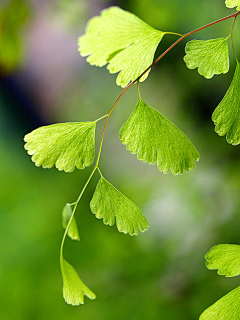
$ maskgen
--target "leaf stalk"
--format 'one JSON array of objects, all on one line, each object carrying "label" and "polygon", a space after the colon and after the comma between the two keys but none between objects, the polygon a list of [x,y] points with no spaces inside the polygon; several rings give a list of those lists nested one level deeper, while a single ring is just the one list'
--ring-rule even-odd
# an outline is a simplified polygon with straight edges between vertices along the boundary
[{"label": "leaf stalk", "polygon": [[[99,162],[102,148],[103,141],[106,129],[107,124],[110,116],[115,107],[122,96],[131,86],[140,80],[143,75],[144,75],[157,63],[172,49],[180,42],[187,37],[197,32],[216,24],[234,17],[234,23],[232,29],[231,37],[233,40],[232,35],[234,26],[236,19],[236,18],[240,13],[240,11],[239,11],[235,13],[207,24],[194,30],[182,35],[175,33],[170,33],[173,34],[178,35],[181,37],[178,39],[171,45],[157,58],[156,58],[150,66],[140,74],[140,76],[125,87],[118,97],[107,115],[107,117],[103,130],[100,145],[99,151],[97,159],[96,166],[97,167]],[[234,52],[235,54],[235,49]]]}]

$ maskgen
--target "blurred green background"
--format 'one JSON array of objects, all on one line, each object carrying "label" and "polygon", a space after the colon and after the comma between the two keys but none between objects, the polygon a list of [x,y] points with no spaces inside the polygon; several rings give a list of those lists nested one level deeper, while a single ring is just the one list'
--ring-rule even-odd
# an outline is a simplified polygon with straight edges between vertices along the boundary
[{"label": "blurred green background", "polygon": [[[225,138],[216,136],[211,118],[211,114],[224,95],[231,81],[236,64],[230,49],[231,69],[227,75],[215,76],[211,81],[199,76],[196,70],[188,70],[183,61],[185,43],[181,43],[153,68],[148,79],[140,87],[143,100],[166,116],[188,135],[200,153],[201,159],[194,170],[181,176],[165,175],[159,172],[156,167],[138,161],[135,155],[131,155],[119,141],[118,134],[120,128],[134,108],[138,98],[136,86],[130,89],[121,100],[111,117],[106,133],[100,165],[103,174],[118,189],[131,199],[143,212],[150,224],[149,230],[135,238],[119,233],[115,227],[106,226],[90,212],[89,203],[99,177],[95,175],[81,200],[76,216],[81,238],[81,243],[67,240],[65,248],[65,257],[78,271],[82,280],[98,295],[95,301],[85,300],[85,305],[77,307],[67,306],[62,297],[62,282],[59,265],[59,249],[63,232],[61,224],[61,211],[66,202],[75,201],[90,172],[91,168],[69,174],[35,167],[23,147],[23,136],[38,126],[59,122],[94,120],[107,113],[121,90],[115,83],[116,75],[109,75],[108,70],[89,66],[77,53],[77,37],[83,33],[88,20],[108,6],[117,5],[134,13],[154,27],[164,31],[184,33],[234,12],[226,8],[223,0],[168,0],[131,0],[125,1],[89,0],[54,0],[50,1],[24,0],[1,0],[0,7],[0,235],[0,320],[82,319],[87,320],[133,320],[137,319],[188,320],[197,319],[203,310],[240,283],[239,278],[227,279],[205,268],[204,256],[211,246],[221,243],[240,243],[239,227],[240,223],[240,149],[227,144]],[[226,21],[216,26],[200,32],[193,37],[199,39],[228,36],[233,21]],[[164,38],[156,53],[160,53],[177,38],[171,35]],[[240,41],[237,36],[240,24],[237,20],[235,32],[236,50],[239,56]],[[97,124],[96,144],[99,145],[103,122]]]}]

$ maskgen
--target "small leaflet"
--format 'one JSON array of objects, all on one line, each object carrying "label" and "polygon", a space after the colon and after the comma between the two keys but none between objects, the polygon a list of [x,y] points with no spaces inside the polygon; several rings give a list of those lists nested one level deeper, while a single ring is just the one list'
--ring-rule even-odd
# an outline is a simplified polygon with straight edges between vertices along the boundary
[{"label": "small leaflet", "polygon": [[60,265],[62,274],[63,282],[63,296],[66,302],[74,306],[81,304],[84,304],[84,295],[85,295],[90,299],[92,300],[96,298],[96,295],[82,282],[73,266],[68,263],[63,257],[62,254],[60,260]]},{"label": "small leaflet", "polygon": [[226,295],[220,299],[202,313],[199,319],[200,320],[239,320],[239,316],[240,294],[240,287],[237,287],[237,288],[230,292]]},{"label": "small leaflet", "polygon": [[36,166],[41,166],[44,168],[51,168],[55,165],[58,170],[63,170],[66,172],[72,172],[76,166],[79,169],[83,169],[91,165],[94,159],[95,153],[95,132],[96,122],[79,122],[73,123],[60,123],[38,128],[25,136],[24,141],[26,142],[25,147],[29,155],[33,155],[32,160]]},{"label": "small leaflet", "polygon": [[240,247],[239,245],[227,244],[222,244],[212,247],[205,257],[206,259],[206,265],[208,269],[213,270],[218,269],[218,274],[221,275],[228,277],[232,277],[240,275]]},{"label": "small leaflet", "polygon": [[90,207],[93,214],[99,219],[103,219],[104,224],[112,226],[115,222],[116,218],[116,224],[119,231],[131,235],[138,235],[139,231],[142,232],[146,231],[149,225],[146,219],[142,213],[133,202],[132,202],[125,196],[116,189],[112,184],[108,182],[105,178],[101,177],[98,183],[96,188],[92,199],[90,203]]},{"label": "small leaflet", "polygon": [[239,11],[240,11],[240,0],[227,0],[225,1],[226,7],[231,8],[233,8],[237,6],[236,10]]},{"label": "small leaflet", "polygon": [[227,38],[217,38],[219,39],[201,40],[193,40],[187,43],[185,50],[186,54],[184,58],[186,65],[189,69],[193,69],[198,68],[198,73],[208,79],[212,78],[216,74],[226,74],[229,70],[229,58]]},{"label": "small leaflet", "polygon": [[230,86],[227,92],[222,100],[218,106],[215,110],[212,116],[212,119],[215,125],[215,131],[221,136],[226,135],[227,142],[233,145],[236,145],[240,143],[240,83],[240,65],[238,61],[237,64],[234,76]]},{"label": "small leaflet", "polygon": [[199,161],[199,154],[194,146],[182,131],[181,131],[167,119],[156,110],[147,105],[143,100],[139,100],[133,112],[127,121],[120,130],[119,136],[121,141],[131,153],[136,154],[138,159],[153,165],[157,162],[158,169],[164,173],[168,173],[169,169],[175,175],[183,173],[183,170],[188,171],[195,168],[195,161]]},{"label": "small leaflet", "polygon": [[[77,224],[75,218],[76,217],[73,217],[70,225],[68,229],[67,234],[72,240],[80,240]],[[67,203],[64,207],[62,213],[62,225],[65,230],[67,227],[69,222],[72,215],[72,210],[70,204]]]},{"label": "small leaflet", "polygon": [[[133,14],[123,10],[118,7],[111,7],[102,11],[100,16],[94,17],[88,22],[85,35],[81,36],[78,41],[79,51],[82,56],[88,56],[87,61],[90,65],[95,65],[101,67],[109,63],[107,67],[110,73],[115,73],[120,72],[116,81],[117,85],[124,87],[130,82],[138,78],[144,70],[151,65],[157,47],[166,32],[158,31],[150,26]],[[143,81],[147,78],[149,71],[141,77],[140,81]]]}]

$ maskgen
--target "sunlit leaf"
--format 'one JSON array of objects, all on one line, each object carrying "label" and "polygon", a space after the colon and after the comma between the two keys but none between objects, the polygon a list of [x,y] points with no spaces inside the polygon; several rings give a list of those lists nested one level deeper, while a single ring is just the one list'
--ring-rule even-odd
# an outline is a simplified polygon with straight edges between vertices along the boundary
[{"label": "sunlit leaf", "polygon": [[[90,20],[86,29],[86,34],[80,37],[78,42],[79,46],[79,51],[82,56],[88,56],[87,60],[90,64],[102,67],[108,63],[107,69],[112,73],[120,72],[117,78],[116,83],[124,88],[130,81],[135,80],[153,61],[155,51],[158,45],[165,33],[157,30],[151,27],[133,14],[123,10],[118,7],[111,7],[102,11],[100,16],[95,17]],[[148,72],[139,80],[143,81],[147,78]]]},{"label": "sunlit leaf", "polygon": [[237,287],[237,288],[227,294],[216,302],[202,313],[199,319],[200,320],[239,320],[240,318],[240,287]]},{"label": "sunlit leaf", "polygon": [[171,170],[173,174],[183,174],[183,169],[187,171],[194,168],[195,162],[199,160],[199,154],[187,137],[174,125],[167,119],[157,111],[149,106],[144,102],[141,99],[137,104],[133,112],[127,121],[122,127],[120,131],[120,139],[123,144],[125,144],[127,149],[133,154],[137,153],[137,158],[150,164],[154,164],[157,162],[158,169],[166,173]]},{"label": "sunlit leaf", "polygon": [[223,99],[215,110],[212,116],[212,119],[215,125],[215,131],[221,136],[226,135],[227,142],[233,145],[236,145],[240,143],[240,83],[240,65],[238,61],[236,68],[234,76],[231,84],[228,90]]},{"label": "sunlit leaf", "polygon": [[[66,204],[63,209],[62,214],[62,225],[64,229],[66,229],[70,220],[70,219],[72,215],[72,210],[70,204]],[[80,240],[78,229],[76,222],[75,217],[73,217],[70,225],[68,229],[67,233],[70,238],[74,240]]]},{"label": "sunlit leaf", "polygon": [[206,261],[207,259],[206,264],[207,268],[211,270],[218,269],[218,273],[219,275],[223,275],[227,277],[232,277],[236,276],[240,274],[240,246],[238,245],[226,244],[221,244],[211,248],[209,252],[205,255]]},{"label": "sunlit leaf", "polygon": [[238,7],[236,8],[239,12],[240,8],[240,0],[227,0],[225,1],[226,7],[231,8],[233,8],[237,6]]},{"label": "sunlit leaf", "polygon": [[106,179],[102,177],[98,183],[92,199],[90,205],[91,211],[97,216],[95,217],[99,219],[103,218],[104,224],[112,226],[115,222],[116,218],[116,224],[119,231],[125,233],[125,234],[129,233],[131,235],[137,235],[139,231],[144,232],[148,227],[148,223],[146,219],[136,205],[132,202],[125,196],[121,193],[110,183]]},{"label": "sunlit leaf", "polygon": [[55,165],[57,169],[67,172],[72,172],[76,166],[77,168],[82,169],[92,164],[95,154],[95,122],[81,122],[77,123],[60,123],[38,128],[25,136],[24,139],[26,143],[25,148],[32,157],[32,161],[35,162],[36,166],[41,166],[44,168],[50,168]]},{"label": "sunlit leaf", "polygon": [[96,295],[85,285],[79,277],[75,269],[61,256],[60,263],[63,281],[63,296],[65,300],[68,304],[75,305],[84,304],[84,295],[91,299],[95,299]]},{"label": "sunlit leaf", "polygon": [[198,73],[208,79],[212,78],[214,74],[226,74],[229,70],[229,58],[227,38],[218,38],[220,39],[202,40],[193,40],[187,43],[186,46],[184,60],[186,64],[189,69],[193,69],[198,68]]}]

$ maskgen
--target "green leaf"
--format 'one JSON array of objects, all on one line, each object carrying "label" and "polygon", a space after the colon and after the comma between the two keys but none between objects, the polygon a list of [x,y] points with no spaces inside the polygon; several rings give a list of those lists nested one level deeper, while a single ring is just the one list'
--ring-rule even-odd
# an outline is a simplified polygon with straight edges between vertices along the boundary
[{"label": "green leaf", "polygon": [[68,304],[74,305],[84,304],[84,295],[85,295],[90,299],[95,299],[96,295],[82,282],[73,266],[68,263],[61,255],[60,262],[61,269],[63,280],[63,296],[65,300]]},{"label": "green leaf", "polygon": [[[82,56],[88,56],[87,60],[91,65],[95,65],[101,67],[109,63],[107,69],[112,73],[116,73],[120,71],[116,81],[117,85],[124,87],[131,81],[134,81],[145,70],[150,66],[153,60],[155,51],[158,45],[165,33],[157,30],[151,27],[133,14],[123,10],[118,7],[111,7],[102,11],[100,16],[92,18],[89,22],[86,29],[86,34],[80,37],[78,41],[79,51]],[[149,71],[142,77],[140,81],[143,81],[147,78]]]},{"label": "green leaf", "polygon": [[41,166],[44,168],[51,168],[55,165],[57,169],[67,172],[71,172],[74,170],[75,166],[80,169],[84,169],[86,167],[91,165],[94,159],[95,153],[95,132],[96,122],[79,122],[77,123],[60,123],[38,128],[25,136],[24,141],[26,142],[25,147],[29,155],[33,155],[32,160],[37,166]]},{"label": "green leaf", "polygon": [[115,188],[112,184],[108,182],[105,178],[101,177],[98,183],[91,201],[90,204],[91,211],[97,216],[95,217],[99,219],[103,218],[104,224],[112,226],[115,222],[115,217],[118,230],[126,234],[135,235],[139,234],[138,230],[144,232],[149,227],[148,223],[146,219],[138,208],[126,197]]},{"label": "green leaf", "polygon": [[215,110],[212,116],[212,119],[215,125],[215,130],[220,136],[224,136],[226,133],[226,138],[227,142],[233,145],[236,145],[240,143],[240,83],[240,65],[238,61],[235,72],[235,73],[231,84],[227,92],[222,100],[218,106]]},{"label": "green leaf", "polygon": [[226,7],[231,8],[238,6],[237,7],[238,12],[240,9],[240,0],[227,0],[225,1]]},{"label": "green leaf", "polygon": [[239,320],[240,318],[240,287],[237,287],[237,288],[230,292],[226,295],[216,302],[202,313],[199,319],[200,320]]},{"label": "green leaf", "polygon": [[136,154],[138,159],[153,165],[157,162],[158,169],[166,173],[171,170],[173,174],[183,174],[183,169],[187,171],[194,168],[195,162],[199,160],[199,154],[187,137],[175,126],[167,119],[157,111],[149,106],[144,102],[141,99],[137,104],[133,112],[127,121],[122,127],[119,135],[121,141],[131,153]]},{"label": "green leaf", "polygon": [[212,78],[214,74],[219,74],[223,73],[224,74],[229,71],[229,58],[227,38],[218,38],[220,39],[202,40],[193,40],[187,43],[185,49],[186,55],[184,56],[184,60],[186,64],[189,69],[193,69],[198,68],[198,73],[208,79]]},{"label": "green leaf", "polygon": [[[72,210],[70,204],[67,203],[64,207],[62,213],[62,225],[64,229],[66,229],[70,220],[70,219],[72,215]],[[80,240],[78,229],[76,222],[75,217],[73,217],[70,225],[67,232],[68,236],[73,240]]]},{"label": "green leaf", "polygon": [[218,269],[218,273],[219,275],[223,275],[227,277],[232,277],[236,276],[240,274],[240,246],[238,245],[225,244],[221,244],[211,248],[209,252],[205,255],[206,261],[207,259],[206,264],[207,268],[211,270]]}]

